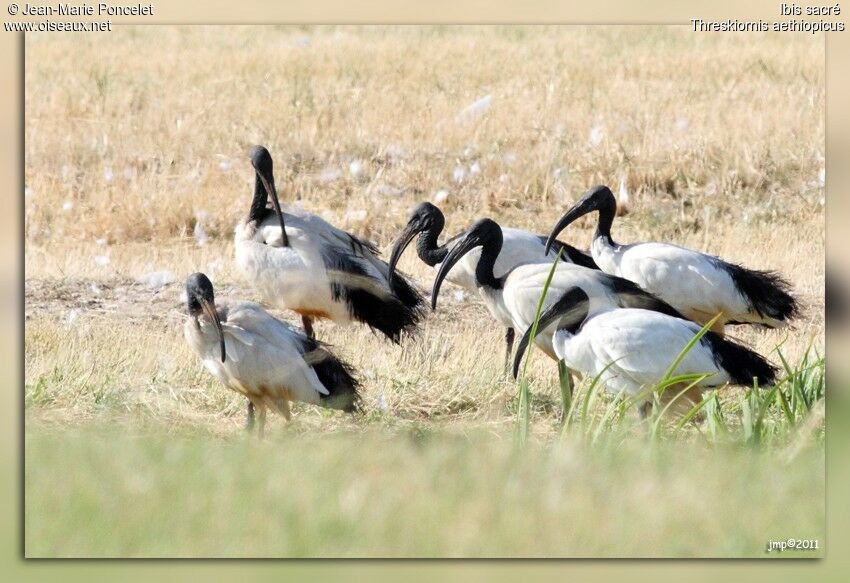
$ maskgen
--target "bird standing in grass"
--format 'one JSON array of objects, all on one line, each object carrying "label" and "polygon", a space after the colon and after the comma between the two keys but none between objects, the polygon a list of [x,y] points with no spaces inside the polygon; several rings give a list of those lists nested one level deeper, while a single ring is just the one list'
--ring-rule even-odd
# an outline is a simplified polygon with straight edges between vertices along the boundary
[{"label": "bird standing in grass", "polygon": [[[257,145],[251,152],[251,161],[256,173],[254,197],[247,217],[237,225],[235,235],[236,261],[239,268],[266,301],[275,306],[294,311],[301,316],[304,330],[312,337],[314,319],[323,318],[342,324],[354,321],[363,323],[395,342],[399,341],[403,333],[413,331],[422,316],[422,296],[402,277],[394,277],[390,283],[388,265],[377,257],[378,251],[373,245],[331,225],[318,216],[293,209],[281,210],[274,179],[272,157],[266,148]],[[270,195],[274,208],[266,207]]]},{"label": "bird standing in grass", "polygon": [[[467,234],[468,230],[460,232],[439,246],[437,241],[445,226],[445,218],[441,210],[431,203],[423,202],[413,209],[407,223],[394,244],[389,260],[390,282],[394,278],[396,265],[403,252],[418,234],[417,253],[420,260],[438,270],[453,246]],[[555,257],[555,252],[547,254],[545,250],[546,237],[518,229],[502,228],[502,246],[493,268],[495,276],[500,277],[519,265],[531,263],[545,263],[549,266]],[[461,258],[446,274],[447,280],[473,293],[477,290],[475,273],[480,253],[480,249],[473,249]],[[562,249],[561,260],[567,263],[573,263],[598,270],[590,255],[567,244],[557,241],[553,244]],[[506,347],[506,366],[509,361],[516,330],[507,326],[505,335]]]},{"label": "bird standing in grass", "polygon": [[[475,267],[475,279],[479,292],[492,315],[504,326],[522,330],[529,329],[537,314],[537,307],[553,264],[541,263],[519,265],[500,277],[495,276],[493,268],[502,246],[502,233],[498,224],[488,218],[474,224],[452,248],[442,263],[434,281],[431,300],[435,310],[440,288],[447,274],[462,257],[476,247],[481,247],[481,252]],[[638,307],[662,312],[675,316],[681,316],[676,310],[658,298],[629,281],[575,264],[558,262],[544,300],[544,308],[553,304],[567,290],[577,287],[583,289],[590,299],[590,311],[622,307]],[[535,341],[546,354],[557,360],[552,344],[552,330],[542,329]]]},{"label": "bird standing in grass", "polygon": [[591,246],[591,252],[595,261],[604,272],[631,280],[676,308],[689,319],[704,324],[720,314],[711,330],[723,334],[725,324],[757,324],[769,327],[782,327],[798,315],[798,303],[791,293],[791,286],[778,273],[748,269],[713,256],[671,244],[650,242],[621,245],[612,240],[611,229],[616,211],[616,202],[613,194],[607,186],[597,186],[592,188],[557,221],[546,242],[547,250],[553,246],[559,233],[578,218],[593,211],[599,211],[598,223]]},{"label": "bird standing in grass", "polygon": [[[188,343],[201,359],[205,367],[227,387],[245,396],[259,412],[258,436],[263,437],[267,409],[274,409],[290,420],[290,401],[298,401],[355,413],[359,402],[358,381],[353,377],[351,367],[336,357],[323,345],[296,328],[273,317],[256,303],[244,301],[227,301],[216,303],[211,281],[203,273],[194,273],[187,278],[186,287],[189,318],[184,327],[184,335]],[[253,415],[249,414],[249,429],[253,424]]]},{"label": "bird standing in grass", "polygon": [[[237,266],[267,303],[299,313],[307,336],[314,338],[313,323],[315,319],[328,319],[338,324],[346,324],[355,321],[365,324],[397,344],[404,333],[413,332],[422,316],[423,300],[420,293],[403,277],[394,277],[390,282],[388,265],[377,257],[378,251],[373,245],[331,225],[316,215],[293,209],[282,212],[275,185],[272,156],[264,146],[254,146],[250,156],[256,174],[254,194],[248,216],[237,225],[235,232],[235,252]],[[253,406],[249,401],[248,418],[253,416]],[[269,196],[274,208],[268,208]]]},{"label": "bird standing in grass", "polygon": [[[678,356],[701,329],[698,324],[666,314],[643,309],[613,309],[594,313],[590,311],[591,300],[583,289],[575,287],[568,290],[539,317],[538,331],[545,330],[554,324],[556,328],[552,338],[552,345],[556,354],[569,368],[600,379],[600,383],[613,393],[640,400],[639,412],[642,418],[646,416],[653,399],[652,394],[642,394],[642,390],[655,385],[664,378]],[[667,388],[662,396],[662,402],[679,397],[690,406],[698,404],[705,389],[729,384],[752,386],[754,381],[761,387],[775,383],[776,369],[760,355],[713,332],[708,331],[687,351],[670,375],[706,375],[702,378],[680,383]],[[530,327],[519,341],[514,363],[515,378],[532,332]]]}]

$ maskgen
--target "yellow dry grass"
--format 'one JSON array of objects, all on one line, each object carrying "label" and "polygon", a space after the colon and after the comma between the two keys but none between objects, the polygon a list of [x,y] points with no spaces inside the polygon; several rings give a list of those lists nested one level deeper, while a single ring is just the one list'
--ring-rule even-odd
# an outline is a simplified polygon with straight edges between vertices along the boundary
[{"label": "yellow dry grass", "polygon": [[[251,144],[264,143],[275,157],[278,186],[283,198],[388,248],[415,203],[439,198],[450,235],[485,215],[507,225],[547,232],[560,213],[589,186],[602,182],[629,193],[628,211],[613,227],[619,241],[662,240],[697,248],[755,268],[779,270],[791,281],[803,304],[803,316],[790,331],[737,328],[732,334],[766,354],[780,343],[793,364],[810,344],[823,350],[824,43],[820,35],[696,35],[680,27],[120,27],[106,35],[28,35],[26,42],[26,393],[32,513],[28,548],[39,554],[216,554],[216,544],[176,547],[155,531],[145,543],[108,535],[95,551],[85,529],[72,544],[57,524],[77,525],[86,508],[62,515],[69,501],[54,497],[52,459],[63,456],[49,429],[103,423],[127,428],[142,422],[155,433],[238,435],[245,402],[210,378],[182,340],[182,279],[198,269],[210,275],[220,296],[257,299],[233,266],[232,228],[249,206],[254,175],[247,158]],[[507,445],[516,410],[516,386],[502,377],[503,333],[476,298],[456,296],[449,287],[416,338],[394,347],[362,327],[317,326],[317,334],[357,368],[363,381],[366,422],[300,406],[290,427],[271,419],[271,443],[303,443],[300,434],[361,432],[384,431],[490,435]],[[686,529],[666,513],[647,515],[646,528],[624,529],[622,539],[564,543],[553,523],[537,552],[617,555],[618,550],[641,554],[636,542],[653,532],[656,554],[759,553],[759,527],[745,540],[701,548],[704,532],[671,551]],[[560,404],[554,364],[536,351],[528,369],[535,386],[531,427],[536,441],[546,443],[557,433]],[[101,445],[85,435],[66,449],[81,464],[65,497],[99,496],[99,475],[135,477],[95,452]],[[646,476],[653,488],[623,493],[637,510],[655,502],[654,487],[686,500],[699,489],[701,462],[679,476]],[[352,523],[386,525],[388,534],[348,548],[341,554],[415,554],[419,538],[395,548],[395,521],[366,516],[380,506],[371,505]],[[511,554],[509,540],[535,541],[544,528],[532,512],[522,534],[501,541],[425,547],[435,554]],[[479,518],[449,504],[443,519],[431,514],[427,497],[411,496],[426,506],[404,518],[412,524],[450,524],[455,515],[472,542]],[[399,265],[427,290],[434,275],[409,250]],[[317,533],[314,546],[262,547],[269,554],[323,554],[325,538]],[[798,496],[793,515],[818,524],[818,488],[811,500]],[[588,476],[645,471],[618,458],[602,468],[575,470]],[[753,505],[749,494],[731,501],[720,485],[717,499],[730,517]],[[581,221],[561,237],[583,248],[590,242],[591,221]],[[798,466],[796,493],[819,466],[817,453]],[[123,440],[131,460],[159,459],[157,440],[151,453]],[[407,470],[427,484],[433,464],[413,460]],[[181,464],[156,469],[166,484],[190,470]],[[575,524],[595,518],[559,499]],[[159,287],[146,279],[154,272],[169,272],[175,281]],[[466,107],[489,95],[486,112],[462,114]],[[234,537],[227,552],[236,555],[253,539]],[[55,501],[55,514],[39,514],[40,500]],[[350,459],[344,449],[322,454],[322,460]],[[485,461],[473,481],[502,467]],[[502,494],[497,487],[482,505],[491,509]],[[576,482],[576,491],[592,493],[596,483]],[[562,475],[539,481],[556,490]],[[104,514],[102,536],[116,520]],[[114,508],[129,508],[119,490]],[[761,477],[769,482],[776,473],[771,464]],[[462,455],[479,459],[468,443]],[[429,456],[451,455],[437,446]],[[309,471],[326,472],[319,461]]]},{"label": "yellow dry grass", "polygon": [[[629,191],[629,213],[616,221],[615,234],[623,241],[654,239],[692,246],[753,267],[779,270],[792,281],[806,308],[793,331],[767,332],[739,328],[733,333],[765,353],[787,336],[786,352],[796,359],[810,342],[823,343],[823,201],[824,95],[823,44],[819,37],[696,35],[677,27],[316,27],[122,27],[112,35],[82,37],[30,36],[26,45],[26,274],[29,281],[130,281],[156,271],[170,271],[178,281],[165,289],[178,309],[179,280],[194,269],[207,272],[224,292],[235,283],[240,297],[254,297],[232,268],[231,228],[249,205],[253,173],[246,156],[251,143],[264,143],[274,153],[283,197],[387,248],[415,203],[443,192],[449,234],[483,216],[545,233],[562,210],[594,182]],[[381,375],[409,375],[418,386],[411,396],[426,411],[446,392],[483,353],[490,378],[500,367],[499,332],[473,297],[457,303],[448,296],[442,314],[430,319],[416,344],[394,348],[363,330],[322,326],[321,335],[367,371],[387,359]],[[434,352],[428,340],[451,337],[456,368],[443,362],[446,378],[395,366],[408,351]],[[63,328],[67,313],[58,308],[48,315],[30,309],[29,339],[37,326]],[[400,264],[427,289],[434,274],[409,251]],[[580,247],[588,244],[591,226],[588,220],[562,235]],[[52,365],[53,354],[27,362],[27,379],[36,378]],[[479,115],[460,113],[486,95],[491,106]],[[124,325],[117,315],[94,324],[117,334]],[[540,356],[531,372],[551,375],[552,364]],[[86,304],[54,304],[89,318]],[[180,350],[179,330],[171,327],[165,341]],[[193,236],[198,223],[210,240],[200,247]],[[132,336],[145,337],[150,331],[133,323]],[[367,381],[369,398],[384,390]],[[159,307],[150,307],[153,322],[164,316]],[[134,301],[147,305],[144,293]]]}]

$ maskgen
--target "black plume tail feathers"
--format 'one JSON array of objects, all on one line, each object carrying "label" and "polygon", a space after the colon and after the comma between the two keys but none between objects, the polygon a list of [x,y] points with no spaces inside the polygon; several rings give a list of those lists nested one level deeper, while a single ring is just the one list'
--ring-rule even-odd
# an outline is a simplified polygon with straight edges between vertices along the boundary
[{"label": "black plume tail feathers", "polygon": [[792,287],[781,275],[773,271],[764,271],[748,269],[738,265],[717,259],[718,265],[729,273],[736,287],[755,313],[765,321],[758,322],[773,328],[796,318],[799,314],[799,303],[792,294]]},{"label": "black plume tail feathers", "polygon": [[328,395],[320,395],[321,405],[327,408],[341,410],[348,413],[360,412],[361,408],[361,403],[359,391],[360,383],[354,375],[354,370],[348,363],[337,357],[328,350],[323,343],[311,338],[304,336],[302,340],[304,351],[304,359],[307,364],[312,367],[323,386],[329,391]]},{"label": "black plume tail feathers", "polygon": [[393,342],[398,343],[404,333],[412,333],[424,315],[424,301],[421,295],[405,278],[398,274],[393,279],[392,288],[389,292],[379,280],[369,274],[365,268],[354,256],[344,253],[335,252],[323,255],[325,267],[332,280],[331,287],[333,300],[344,302],[352,318],[380,332]]},{"label": "black plume tail feathers", "polygon": [[708,331],[700,341],[709,345],[717,365],[728,373],[733,384],[744,386],[752,386],[754,378],[759,387],[771,386],[775,383],[778,370],[763,357],[751,349],[727,339],[713,332]]}]

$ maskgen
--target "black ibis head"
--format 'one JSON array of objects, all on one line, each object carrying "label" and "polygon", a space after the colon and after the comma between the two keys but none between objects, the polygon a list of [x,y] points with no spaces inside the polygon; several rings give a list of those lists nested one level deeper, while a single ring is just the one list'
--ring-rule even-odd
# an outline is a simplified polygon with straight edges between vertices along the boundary
[{"label": "black ibis head", "polygon": [[252,165],[267,194],[271,195],[272,201],[279,220],[282,231],[282,239],[284,247],[288,247],[289,243],[285,228],[284,219],[275,185],[273,169],[273,162],[270,152],[263,146],[257,145],[252,148],[250,156]]},{"label": "black ibis head", "polygon": [[187,304],[189,315],[197,318],[203,314],[216,326],[219,337],[221,352],[221,361],[225,362],[226,357],[225,344],[220,318],[216,308],[213,287],[212,283],[206,275],[202,273],[193,273],[188,277],[186,282]]},{"label": "black ibis head", "polygon": [[[569,289],[551,306],[540,314],[536,329],[538,335],[555,322],[559,321],[559,329],[566,329],[575,334],[581,325],[587,317],[589,309],[589,297],[585,291],[578,287],[574,287]],[[526,330],[518,345],[513,364],[513,378],[517,377],[522,358],[530,340],[534,324]]]},{"label": "black ibis head", "polygon": [[604,215],[609,229],[616,210],[616,200],[612,192],[607,186],[597,185],[588,190],[558,221],[547,238],[545,252],[548,253],[559,234],[570,224],[582,216],[591,212],[599,211],[600,215]]},{"label": "black ibis head", "polygon": [[428,202],[422,202],[411,211],[408,221],[393,246],[389,262],[389,282],[392,286],[396,264],[405,250],[416,236],[421,233],[431,233],[436,247],[436,238],[443,229],[446,221],[443,214],[438,207]]},{"label": "black ibis head", "polygon": [[436,310],[437,301],[440,288],[445,277],[452,268],[463,256],[476,247],[482,246],[483,250],[476,269],[476,282],[479,286],[484,285],[493,286],[498,283],[493,273],[495,259],[501,250],[503,239],[501,228],[496,222],[490,219],[481,219],[474,224],[461,239],[456,242],[443,261],[435,278],[432,290],[431,299],[432,310]]}]

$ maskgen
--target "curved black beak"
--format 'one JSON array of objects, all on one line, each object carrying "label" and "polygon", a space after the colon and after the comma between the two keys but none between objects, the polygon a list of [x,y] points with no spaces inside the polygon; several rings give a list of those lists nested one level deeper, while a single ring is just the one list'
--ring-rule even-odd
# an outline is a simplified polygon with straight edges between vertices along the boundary
[{"label": "curved black beak", "polygon": [[274,207],[277,214],[282,231],[282,243],[284,247],[288,247],[289,245],[288,237],[286,232],[283,215],[274,183],[273,178],[265,176],[264,171],[256,170],[257,174],[266,190],[271,196]]},{"label": "curved black beak", "polygon": [[[565,328],[575,333],[587,316],[589,307],[588,305],[589,297],[580,287],[573,287],[566,291],[557,302],[541,313],[538,322],[535,336],[541,333],[556,321],[560,321],[560,328]],[[513,377],[516,378],[521,364],[523,355],[531,339],[531,333],[534,328],[533,323],[523,335],[517,347],[513,365]]]},{"label": "curved black beak", "polygon": [[584,215],[597,210],[596,199],[591,196],[584,196],[560,218],[550,233],[546,241],[545,253],[548,254],[558,236],[566,227],[579,218]]},{"label": "curved black beak", "polygon": [[433,284],[431,296],[431,304],[432,310],[436,310],[437,300],[442,283],[448,273],[455,264],[467,253],[474,248],[483,244],[485,242],[477,231],[473,229],[462,239],[454,245],[444,259],[436,276]]},{"label": "curved black beak", "polygon": [[395,275],[396,265],[401,256],[412,241],[422,230],[418,227],[410,222],[403,228],[392,249],[389,261],[388,284],[392,286]]},{"label": "curved black beak", "polygon": [[225,363],[226,355],[225,342],[221,322],[213,301],[201,298],[200,302],[201,308],[208,318],[213,321],[217,329],[219,337],[221,350],[221,361]]}]

